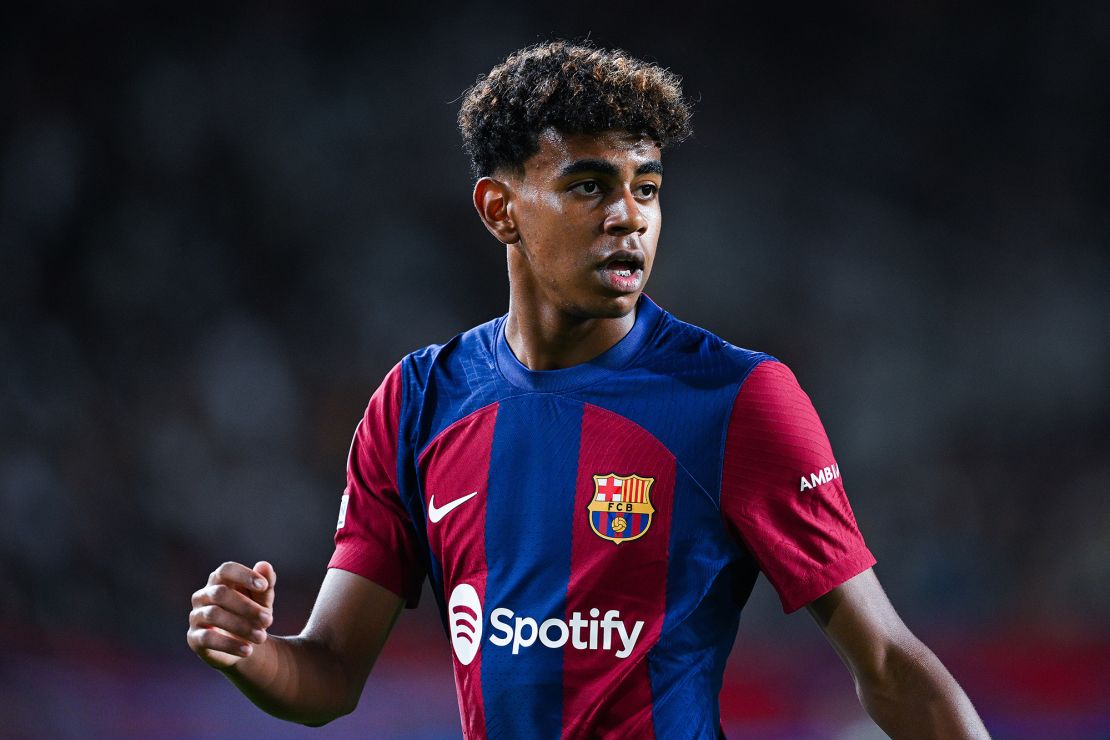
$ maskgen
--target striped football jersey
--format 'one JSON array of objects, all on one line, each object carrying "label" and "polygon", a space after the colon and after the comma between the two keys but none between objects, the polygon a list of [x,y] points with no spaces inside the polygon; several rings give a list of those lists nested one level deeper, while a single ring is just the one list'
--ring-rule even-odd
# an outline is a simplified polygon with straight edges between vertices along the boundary
[{"label": "striped football jersey", "polygon": [[643,296],[632,329],[621,341],[592,361],[563,370],[531,371],[515,358],[504,337],[505,316],[403,358],[373,395],[353,441],[332,566],[359,574],[416,603],[428,578],[450,639],[462,726],[466,737],[713,737],[720,731],[719,695],[725,663],[757,574],[765,573],[787,611],[794,611],[874,564],[847,502],[840,473],[821,422],[790,370],[771,356],[735,347],[702,329],[679,321]]}]

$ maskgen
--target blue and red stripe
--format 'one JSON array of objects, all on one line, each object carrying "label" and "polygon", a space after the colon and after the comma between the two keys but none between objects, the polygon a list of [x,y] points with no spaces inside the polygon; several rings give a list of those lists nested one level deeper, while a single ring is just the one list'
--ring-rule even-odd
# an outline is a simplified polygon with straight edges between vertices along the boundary
[{"label": "blue and red stripe", "polygon": [[[465,417],[443,430],[421,455],[420,465],[425,482],[424,493],[441,507],[453,500],[476,490],[483,499],[489,484],[491,452],[499,405],[492,404]],[[428,528],[428,543],[435,560],[441,567],[444,590],[441,603],[447,604],[452,587],[465,582],[475,589],[482,604],[486,603],[487,565],[485,539],[487,509],[476,502],[464,504],[443,521],[444,526],[433,525]],[[485,733],[485,711],[481,681],[483,652],[480,648],[469,666],[453,660],[462,727],[467,737],[482,737]],[[481,639],[485,641],[485,628]]]},{"label": "blue and red stripe", "polygon": [[[485,542],[488,565],[485,603],[487,624],[491,610],[500,606],[539,620],[564,614],[568,581],[571,576],[571,544],[569,534],[573,518],[583,519],[573,496],[579,451],[582,404],[554,395],[529,395],[503,400],[500,405],[492,446],[485,530]],[[482,686],[486,711],[486,736],[493,738],[557,737],[563,721],[563,651],[534,644],[513,655],[509,648],[496,648],[483,639]],[[542,435],[537,433],[537,420],[542,426]],[[527,496],[521,493],[527,483]]]},{"label": "blue and red stripe", "polygon": [[[656,439],[634,423],[595,405],[586,404],[582,418],[575,510],[579,513],[572,524],[571,575],[566,594],[566,620],[576,611],[586,617],[592,609],[620,611],[620,617],[630,627],[639,619],[645,623],[632,654],[618,659],[613,652],[563,649],[563,737],[602,736],[618,731],[622,736],[654,737],[653,698],[647,655],[660,633],[664,617],[668,565],[667,553],[676,466],[674,456]],[[655,510],[651,531],[637,541],[614,547],[591,530],[585,513],[594,496],[594,474],[609,469],[615,459],[642,475],[655,478],[652,500]],[[607,520],[612,518],[608,512],[598,514]]]}]

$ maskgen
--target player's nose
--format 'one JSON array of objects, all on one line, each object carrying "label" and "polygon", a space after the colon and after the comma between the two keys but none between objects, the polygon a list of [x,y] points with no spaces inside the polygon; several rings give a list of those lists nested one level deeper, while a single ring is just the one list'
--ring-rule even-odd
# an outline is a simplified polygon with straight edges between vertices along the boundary
[{"label": "player's nose", "polygon": [[630,189],[625,188],[622,192],[620,198],[614,201],[607,211],[604,227],[607,234],[620,236],[635,233],[644,234],[647,230],[649,222],[642,211],[640,206]]}]

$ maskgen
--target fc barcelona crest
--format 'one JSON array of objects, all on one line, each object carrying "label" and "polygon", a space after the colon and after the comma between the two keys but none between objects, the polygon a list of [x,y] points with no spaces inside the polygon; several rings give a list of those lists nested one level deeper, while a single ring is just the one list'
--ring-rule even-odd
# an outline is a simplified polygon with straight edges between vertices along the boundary
[{"label": "fc barcelona crest", "polygon": [[589,522],[593,531],[600,537],[618,544],[642,537],[649,529],[655,510],[651,503],[650,492],[655,479],[636,475],[622,476],[612,473],[604,475],[594,475],[595,492],[588,507]]}]

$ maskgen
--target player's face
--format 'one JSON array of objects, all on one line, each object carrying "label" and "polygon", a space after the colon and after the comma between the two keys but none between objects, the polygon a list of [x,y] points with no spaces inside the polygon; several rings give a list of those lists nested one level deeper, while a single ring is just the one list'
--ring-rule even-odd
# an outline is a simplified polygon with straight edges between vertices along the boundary
[{"label": "player's face", "polygon": [[574,318],[617,318],[631,313],[650,275],[661,226],[659,191],[663,180],[659,146],[648,139],[617,130],[598,134],[563,134],[551,128],[539,138],[539,151],[525,162],[523,177],[515,177],[509,211],[519,235],[510,263],[514,295],[528,297]]}]

